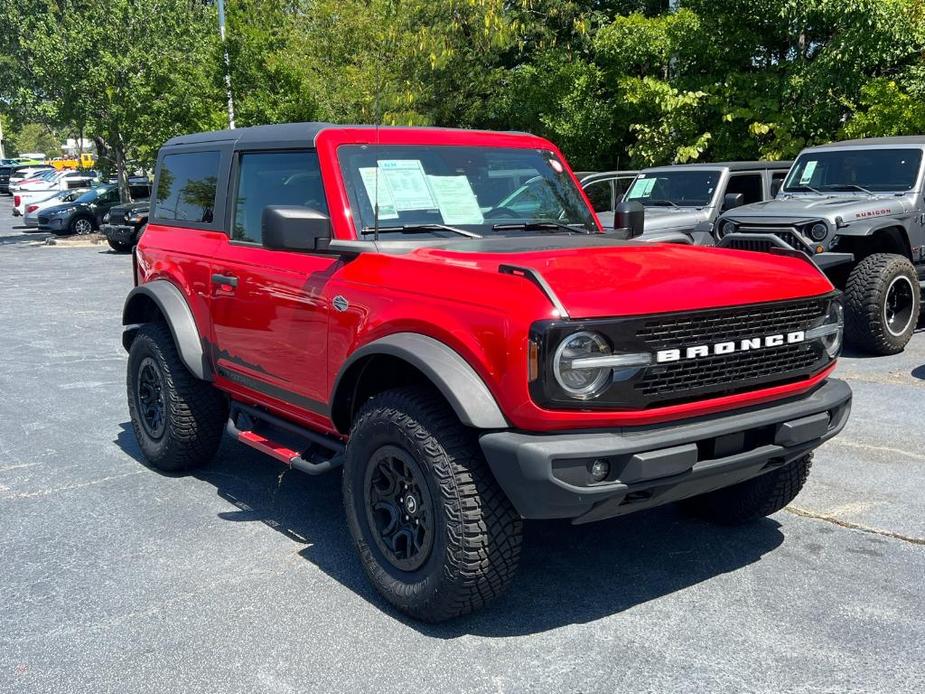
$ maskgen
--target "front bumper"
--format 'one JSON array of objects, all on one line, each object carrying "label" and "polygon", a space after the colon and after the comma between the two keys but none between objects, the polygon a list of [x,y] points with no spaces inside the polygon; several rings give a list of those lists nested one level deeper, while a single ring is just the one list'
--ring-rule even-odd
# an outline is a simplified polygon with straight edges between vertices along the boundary
[{"label": "front bumper", "polygon": [[56,233],[60,234],[68,229],[71,217],[69,216],[59,216],[57,217],[50,217],[46,223],[39,221],[38,226],[39,231]]},{"label": "front bumper", "polygon": [[[576,523],[585,523],[650,508],[738,483],[787,463],[811,451],[843,429],[849,415],[852,393],[846,382],[830,378],[811,393],[777,403],[675,423],[601,431],[588,431],[546,435],[509,431],[486,433],[480,437],[481,448],[496,479],[522,517],[528,518],[570,518]],[[592,483],[589,472],[592,461],[604,458],[610,465],[610,473],[603,482]]]},{"label": "front bumper", "polygon": [[136,230],[134,226],[105,224],[101,226],[101,232],[110,240],[119,243],[134,243],[135,239]]}]

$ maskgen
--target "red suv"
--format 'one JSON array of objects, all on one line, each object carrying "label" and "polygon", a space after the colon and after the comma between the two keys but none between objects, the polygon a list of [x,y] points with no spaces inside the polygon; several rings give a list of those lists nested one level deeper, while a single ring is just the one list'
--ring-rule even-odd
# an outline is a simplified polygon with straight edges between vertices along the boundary
[{"label": "red suv", "polygon": [[626,237],[641,232],[630,213],[631,230],[603,230],[560,151],[545,139],[523,134],[435,129],[288,124],[191,135],[172,139],[160,150],[149,225],[135,252],[135,286],[124,307],[128,400],[135,434],[150,465],[172,471],[204,464],[214,455],[224,432],[286,464],[314,475],[343,466],[343,495],[349,527],[368,578],[389,601],[414,617],[435,621],[474,610],[501,592],[512,579],[520,554],[522,519],[561,518],[584,523],[677,501],[696,514],[721,522],[741,522],[775,512],[792,500],[807,478],[812,450],[844,428],[852,395],[846,383],[830,378],[842,338],[842,301],[827,279],[798,253],[765,254],[636,242]]}]

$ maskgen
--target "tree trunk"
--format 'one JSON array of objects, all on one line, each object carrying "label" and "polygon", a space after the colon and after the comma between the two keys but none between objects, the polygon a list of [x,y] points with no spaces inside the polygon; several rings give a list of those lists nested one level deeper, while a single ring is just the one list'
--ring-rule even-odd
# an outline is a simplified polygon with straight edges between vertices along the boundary
[{"label": "tree trunk", "polygon": [[126,165],[125,152],[120,139],[113,145],[112,150],[116,171],[121,203],[127,203],[132,202],[128,180],[128,175]]}]

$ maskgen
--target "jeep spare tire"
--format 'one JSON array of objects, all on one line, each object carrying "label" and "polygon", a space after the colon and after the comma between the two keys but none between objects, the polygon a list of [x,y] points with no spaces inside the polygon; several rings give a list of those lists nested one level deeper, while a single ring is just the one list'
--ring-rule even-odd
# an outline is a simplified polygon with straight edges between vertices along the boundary
[{"label": "jeep spare tire", "polygon": [[476,610],[505,590],[516,571],[521,547],[522,520],[495,481],[480,450],[475,433],[462,425],[438,393],[422,386],[389,390],[367,401],[355,419],[348,442],[343,477],[343,496],[348,524],[365,573],[379,592],[394,606],[418,620],[437,622]]},{"label": "jeep spare tire", "polygon": [[915,268],[907,258],[896,254],[878,253],[869,256],[860,261],[851,272],[846,284],[845,301],[846,337],[861,349],[879,355],[895,354],[902,351],[912,336],[918,321],[921,303],[920,288]]}]

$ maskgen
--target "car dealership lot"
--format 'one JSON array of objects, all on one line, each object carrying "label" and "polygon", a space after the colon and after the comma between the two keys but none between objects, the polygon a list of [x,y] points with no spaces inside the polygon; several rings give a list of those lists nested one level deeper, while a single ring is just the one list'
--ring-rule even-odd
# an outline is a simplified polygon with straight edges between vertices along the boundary
[{"label": "car dealership lot", "polygon": [[561,523],[528,523],[523,564],[509,594],[476,615],[438,626],[418,625],[387,607],[364,579],[343,520],[338,474],[313,479],[290,471],[227,439],[213,466],[186,478],[166,476],[144,467],[128,423],[120,319],[122,301],[131,285],[131,259],[100,248],[39,247],[40,236],[14,228],[9,197],[0,197],[0,606],[0,691],[59,692],[142,691],[619,691],[909,691],[919,687],[925,660],[922,584],[925,560],[925,333],[916,334],[905,353],[891,358],[844,357],[838,371],[855,389],[854,413],[845,432],[819,450],[808,485],[791,508],[751,527],[726,529],[687,519],[671,507],[577,528]]}]

